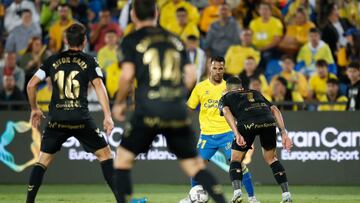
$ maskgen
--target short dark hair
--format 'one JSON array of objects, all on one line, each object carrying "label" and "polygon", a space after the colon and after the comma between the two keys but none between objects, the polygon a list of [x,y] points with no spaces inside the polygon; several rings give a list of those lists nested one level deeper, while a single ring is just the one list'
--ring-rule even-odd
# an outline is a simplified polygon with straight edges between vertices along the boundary
[{"label": "short dark hair", "polygon": [[225,60],[224,57],[220,56],[216,56],[211,58],[211,63],[215,61],[216,62],[221,62],[225,64]]},{"label": "short dark hair", "polygon": [[327,84],[331,84],[338,85],[340,84],[339,80],[334,78],[331,78],[327,80]]},{"label": "short dark hair", "polygon": [[32,11],[30,9],[26,8],[21,10],[21,15],[25,14],[23,13],[28,13],[32,14]]},{"label": "short dark hair", "polygon": [[275,78],[277,79],[276,80],[278,81],[284,86],[288,89],[288,82],[284,77],[280,76]]},{"label": "short dark hair", "polygon": [[315,67],[327,67],[328,65],[327,61],[323,59],[319,59],[320,60],[317,60],[315,65],[317,66]]},{"label": "short dark hair", "polygon": [[321,34],[321,33],[320,29],[313,27],[315,28],[312,28],[308,31],[311,33],[316,33]]},{"label": "short dark hair", "polygon": [[290,60],[294,63],[295,63],[294,58],[292,56],[285,54],[286,55],[282,55],[281,60],[282,61],[289,59]]},{"label": "short dark hair", "polygon": [[360,70],[360,62],[356,61],[354,61],[350,62],[351,63],[347,66],[348,70],[350,68]]},{"label": "short dark hair", "polygon": [[254,56],[249,56],[245,59],[248,60],[256,60]]},{"label": "short dark hair", "polygon": [[262,82],[259,77],[250,77],[249,83],[256,82],[256,81],[262,84]]},{"label": "short dark hair", "polygon": [[79,23],[75,23],[70,26],[70,27],[66,29],[65,34],[66,32],[66,38],[70,47],[78,47],[82,45],[85,39],[86,32],[86,28],[81,24]]},{"label": "short dark hair", "polygon": [[240,78],[238,77],[233,76],[229,77],[226,81],[226,84],[227,86],[234,85],[241,87],[242,87],[242,82]]},{"label": "short dark hair", "polygon": [[179,7],[176,11],[176,13],[180,12],[184,12],[187,13],[187,10],[183,7]]},{"label": "short dark hair", "polygon": [[187,40],[192,41],[198,41],[199,39],[197,36],[193,35],[189,35],[187,38]]},{"label": "short dark hair", "polygon": [[134,0],[133,3],[133,7],[136,15],[138,19],[142,21],[147,20],[151,20],[155,18],[156,10],[156,1],[154,0]]}]

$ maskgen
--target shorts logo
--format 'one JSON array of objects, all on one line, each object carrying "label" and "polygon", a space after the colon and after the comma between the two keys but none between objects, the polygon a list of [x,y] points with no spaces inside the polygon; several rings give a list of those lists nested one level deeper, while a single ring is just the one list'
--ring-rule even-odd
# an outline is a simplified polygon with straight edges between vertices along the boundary
[{"label": "shorts logo", "polygon": [[244,126],[246,130],[249,130],[256,124],[252,123],[249,125],[244,124]]},{"label": "shorts logo", "polygon": [[101,134],[103,133],[101,133],[99,128],[96,128],[95,131],[98,135],[100,137],[104,136]]}]

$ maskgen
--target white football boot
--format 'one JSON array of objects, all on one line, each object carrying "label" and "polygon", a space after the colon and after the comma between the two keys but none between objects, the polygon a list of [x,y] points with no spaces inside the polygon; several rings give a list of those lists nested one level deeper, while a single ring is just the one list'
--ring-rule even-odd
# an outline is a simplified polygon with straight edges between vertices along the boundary
[{"label": "white football boot", "polygon": [[285,192],[283,193],[282,194],[282,201],[279,203],[292,203],[292,200],[290,192]]}]

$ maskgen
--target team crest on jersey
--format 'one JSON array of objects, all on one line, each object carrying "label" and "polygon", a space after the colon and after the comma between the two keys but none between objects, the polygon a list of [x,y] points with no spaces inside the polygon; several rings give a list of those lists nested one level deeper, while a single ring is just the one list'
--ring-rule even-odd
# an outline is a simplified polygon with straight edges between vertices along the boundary
[{"label": "team crest on jersey", "polygon": [[209,90],[206,90],[205,93],[207,96],[209,94]]}]

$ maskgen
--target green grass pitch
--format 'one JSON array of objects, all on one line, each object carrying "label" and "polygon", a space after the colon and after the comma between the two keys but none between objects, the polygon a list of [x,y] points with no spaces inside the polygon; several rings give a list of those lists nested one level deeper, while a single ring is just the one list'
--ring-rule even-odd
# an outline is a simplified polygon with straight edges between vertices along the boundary
[{"label": "green grass pitch", "polygon": [[[106,185],[54,185],[46,184],[41,187],[38,196],[37,203],[100,203],[115,202],[115,201]],[[346,186],[292,186],[290,188],[293,195],[294,203],[360,203],[360,186],[354,186],[350,187]],[[178,201],[186,196],[190,186],[184,185],[135,185],[135,197],[147,197],[149,203],[178,203]],[[0,185],[0,203],[24,203],[25,201],[26,185]],[[263,203],[279,203],[281,199],[280,189],[276,186],[256,186],[255,188],[257,198]],[[225,186],[224,189],[229,200],[231,196],[231,186]]]}]

